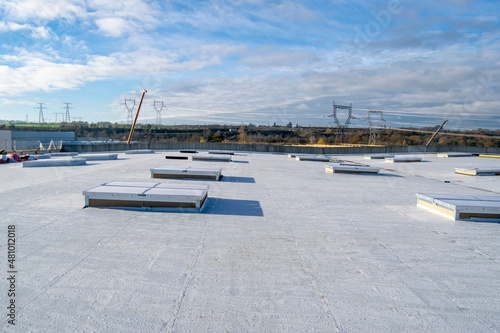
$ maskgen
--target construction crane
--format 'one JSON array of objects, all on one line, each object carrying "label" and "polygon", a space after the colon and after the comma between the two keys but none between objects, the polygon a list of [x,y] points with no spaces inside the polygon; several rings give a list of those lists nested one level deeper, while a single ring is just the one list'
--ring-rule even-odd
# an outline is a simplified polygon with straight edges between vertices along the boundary
[{"label": "construction crane", "polygon": [[425,146],[429,146],[430,144],[437,135],[439,132],[443,127],[448,120],[446,118],[444,121],[439,127],[429,140],[426,144]]},{"label": "construction crane", "polygon": [[142,103],[145,93],[147,93],[147,92],[144,88],[139,102],[139,103],[134,120],[131,128],[127,142],[129,145],[133,134],[134,129],[139,113]]}]

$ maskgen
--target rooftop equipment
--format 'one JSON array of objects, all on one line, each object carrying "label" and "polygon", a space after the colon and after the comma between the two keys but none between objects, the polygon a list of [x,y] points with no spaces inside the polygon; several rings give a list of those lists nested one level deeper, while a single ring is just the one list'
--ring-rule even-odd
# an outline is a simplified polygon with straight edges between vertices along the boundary
[{"label": "rooftop equipment", "polygon": [[367,159],[379,159],[392,158],[396,155],[392,154],[374,154],[370,155],[365,155],[364,158]]},{"label": "rooftop equipment", "polygon": [[117,160],[118,158],[118,154],[116,153],[101,153],[97,154],[81,154],[78,156],[84,158],[88,161],[105,160]]},{"label": "rooftop equipment", "polygon": [[234,155],[235,154],[234,151],[222,150],[213,150],[208,152],[208,153],[211,154],[230,155]]},{"label": "rooftop equipment", "polygon": [[196,154],[191,156],[193,161],[197,160],[214,161],[227,162],[231,162],[232,159],[231,156],[227,155],[210,155]]},{"label": "rooftop equipment", "polygon": [[176,159],[187,160],[188,158],[188,156],[183,156],[171,155],[167,155],[166,154],[165,159]]},{"label": "rooftop equipment", "polygon": [[437,214],[453,220],[500,220],[500,196],[477,196],[467,195],[445,194],[439,194],[417,193],[417,206]]},{"label": "rooftop equipment", "polygon": [[445,158],[458,157],[470,157],[474,155],[471,153],[453,152],[449,152],[447,153],[439,153],[438,152],[437,157]]},{"label": "rooftop equipment", "polygon": [[132,182],[109,182],[83,192],[85,199],[85,207],[125,207],[142,208],[146,207],[153,208],[157,207],[162,208],[176,208],[200,210],[207,197],[208,191],[208,185],[202,185],[171,184],[159,183]]},{"label": "rooftop equipment", "polygon": [[500,175],[500,168],[498,167],[496,168],[455,168],[455,173],[460,174],[474,176],[491,176]]},{"label": "rooftop equipment", "polygon": [[127,154],[154,154],[155,152],[154,150],[150,150],[145,149],[141,150],[128,150],[124,153]]},{"label": "rooftop equipment", "polygon": [[205,179],[220,180],[221,174],[221,168],[211,168],[185,167],[161,166],[154,168],[150,169],[152,178],[166,178],[189,179]]},{"label": "rooftop equipment", "polygon": [[68,158],[52,159],[48,159],[29,161],[22,162],[23,164],[23,168],[30,167],[42,167],[65,166],[74,166],[85,165],[86,163],[86,159],[77,157],[78,158]]},{"label": "rooftop equipment", "polygon": [[422,158],[421,157],[413,156],[396,156],[392,157],[386,157],[385,160],[386,162],[399,163],[417,162],[421,162]]},{"label": "rooftop equipment", "polygon": [[368,166],[358,165],[339,163],[334,163],[336,164],[332,164],[326,165],[325,170],[326,173],[351,173],[360,174],[364,173],[373,174],[378,174],[380,169],[378,168]]},{"label": "rooftop equipment", "polygon": [[325,162],[329,162],[330,160],[330,158],[322,156],[306,155],[297,155],[296,158],[297,161],[310,161]]}]

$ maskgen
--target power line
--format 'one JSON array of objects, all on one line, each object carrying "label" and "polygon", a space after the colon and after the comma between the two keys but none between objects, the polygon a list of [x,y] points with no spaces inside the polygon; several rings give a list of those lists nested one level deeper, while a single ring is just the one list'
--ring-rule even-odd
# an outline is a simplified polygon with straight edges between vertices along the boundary
[{"label": "power line", "polygon": [[[472,137],[483,138],[500,139],[500,136],[489,135],[473,134],[462,133],[446,132],[441,132],[441,135],[458,136]],[[380,129],[399,131],[407,132],[411,132],[429,134],[433,134],[436,133],[432,131],[420,130],[416,129],[396,128],[380,127]]]}]

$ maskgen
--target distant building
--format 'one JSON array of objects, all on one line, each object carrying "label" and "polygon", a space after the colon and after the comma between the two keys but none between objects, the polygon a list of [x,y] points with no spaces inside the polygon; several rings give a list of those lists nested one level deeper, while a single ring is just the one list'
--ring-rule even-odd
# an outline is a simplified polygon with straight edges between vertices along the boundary
[{"label": "distant building", "polygon": [[0,149],[11,150],[12,144],[11,135],[11,131],[9,130],[0,130]]},{"label": "distant building", "polygon": [[0,130],[0,145],[3,149],[10,150],[18,150],[39,149],[42,147],[49,146],[51,142],[56,143],[67,142],[71,142],[75,141],[75,132],[70,132],[26,131],[20,131]]}]

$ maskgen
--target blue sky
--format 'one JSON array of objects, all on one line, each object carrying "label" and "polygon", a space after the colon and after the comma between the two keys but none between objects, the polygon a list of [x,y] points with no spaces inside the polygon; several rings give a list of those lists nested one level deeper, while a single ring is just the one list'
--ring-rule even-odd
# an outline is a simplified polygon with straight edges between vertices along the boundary
[{"label": "blue sky", "polygon": [[64,103],[72,103],[71,116],[90,122],[127,122],[124,98],[138,100],[143,89],[147,90],[139,118],[142,123],[155,123],[157,114],[152,105],[163,101],[162,124],[269,124],[332,125],[332,104],[353,105],[353,126],[366,126],[367,108],[383,110],[387,127],[434,126],[449,118],[447,128],[500,128],[500,7],[497,1],[446,0],[436,1],[395,0],[377,1],[354,0],[324,1],[319,0],[297,1],[232,1],[58,0],[3,0],[0,4],[0,119],[38,121],[37,101],[45,103],[44,116],[47,121],[61,121]]}]

